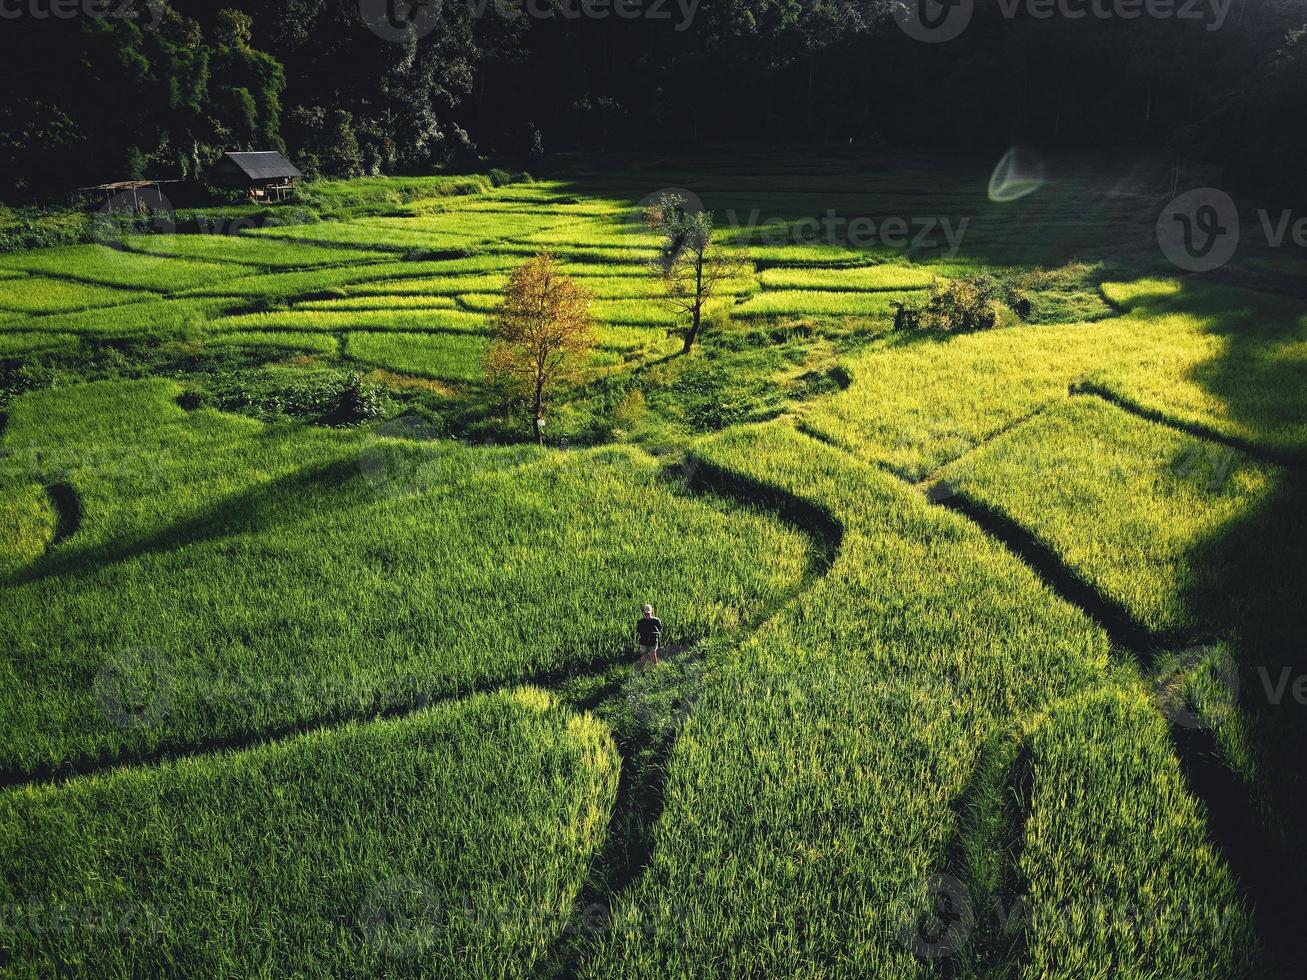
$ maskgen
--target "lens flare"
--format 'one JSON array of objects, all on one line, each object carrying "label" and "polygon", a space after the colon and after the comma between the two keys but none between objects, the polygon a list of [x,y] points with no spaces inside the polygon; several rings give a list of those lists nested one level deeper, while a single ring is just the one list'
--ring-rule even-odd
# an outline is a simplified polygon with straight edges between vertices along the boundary
[{"label": "lens flare", "polygon": [[991,202],[1006,203],[1021,199],[1041,188],[1045,182],[1044,164],[1026,152],[1013,147],[1002,157],[991,176],[988,187],[988,196]]}]

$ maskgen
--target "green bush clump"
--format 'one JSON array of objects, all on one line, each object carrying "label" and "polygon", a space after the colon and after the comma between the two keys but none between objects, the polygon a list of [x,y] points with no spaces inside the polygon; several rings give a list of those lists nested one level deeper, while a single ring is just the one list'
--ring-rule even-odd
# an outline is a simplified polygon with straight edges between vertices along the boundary
[{"label": "green bush clump", "polygon": [[981,274],[955,279],[937,279],[932,282],[929,296],[923,304],[906,301],[894,302],[894,323],[897,330],[935,330],[951,333],[965,333],[991,329],[1014,321],[1023,311],[1030,312],[1030,301],[1022,292],[989,275]]},{"label": "green bush clump", "polygon": [[336,401],[334,420],[337,425],[356,425],[382,417],[390,403],[384,389],[377,385],[366,382],[359,372],[350,372],[339,386]]},{"label": "green bush clump", "polygon": [[80,243],[92,240],[90,216],[83,212],[58,209],[21,208],[16,210],[0,205],[0,253],[14,252],[28,249]]},{"label": "green bush clump", "polygon": [[197,393],[189,407],[211,407],[248,415],[269,422],[293,419],[337,427],[355,426],[391,414],[395,406],[383,387],[367,381],[357,372],[344,373],[331,369],[300,370],[272,366],[257,371],[223,370],[206,379],[205,390]]},{"label": "green bush clump", "polygon": [[509,171],[499,168],[492,168],[488,174],[491,183],[495,188],[512,184],[530,182],[530,175],[524,172],[517,172]]}]

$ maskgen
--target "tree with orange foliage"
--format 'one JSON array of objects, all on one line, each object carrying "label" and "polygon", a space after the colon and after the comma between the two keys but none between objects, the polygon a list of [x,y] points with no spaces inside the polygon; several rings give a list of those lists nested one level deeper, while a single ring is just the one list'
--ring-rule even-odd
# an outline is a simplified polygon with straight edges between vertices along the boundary
[{"label": "tree with orange foliage", "polygon": [[531,258],[511,274],[486,360],[487,376],[523,398],[531,405],[534,437],[543,445],[544,407],[556,393],[580,381],[587,356],[594,344],[593,322],[589,311],[591,295],[562,271],[549,253]]}]

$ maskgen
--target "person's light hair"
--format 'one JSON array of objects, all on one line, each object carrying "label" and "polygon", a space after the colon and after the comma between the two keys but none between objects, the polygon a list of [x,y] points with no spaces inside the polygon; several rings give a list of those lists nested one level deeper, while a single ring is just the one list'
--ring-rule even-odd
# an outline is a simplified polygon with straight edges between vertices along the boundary
[{"label": "person's light hair", "polygon": [[648,614],[652,614],[654,610],[652,604],[645,604],[643,607],[643,612]]}]

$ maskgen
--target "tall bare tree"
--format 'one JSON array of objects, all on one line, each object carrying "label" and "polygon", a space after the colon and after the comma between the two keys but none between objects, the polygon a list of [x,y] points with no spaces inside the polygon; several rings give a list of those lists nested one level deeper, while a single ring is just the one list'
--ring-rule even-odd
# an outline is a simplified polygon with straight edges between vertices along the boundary
[{"label": "tall bare tree", "polygon": [[486,357],[487,376],[525,398],[531,406],[533,435],[543,445],[545,407],[555,394],[581,380],[586,358],[594,343],[593,322],[589,311],[591,295],[563,272],[549,254],[541,254],[529,260],[513,272],[505,291],[504,301]]},{"label": "tall bare tree", "polygon": [[691,212],[686,209],[684,197],[668,192],[645,212],[646,223],[665,237],[652,269],[662,278],[670,305],[689,320],[689,327],[685,334],[683,351],[688,353],[699,335],[707,305],[721,290],[722,285],[741,274],[746,264],[744,260],[724,250],[713,239],[713,222],[711,213],[706,211]]}]

